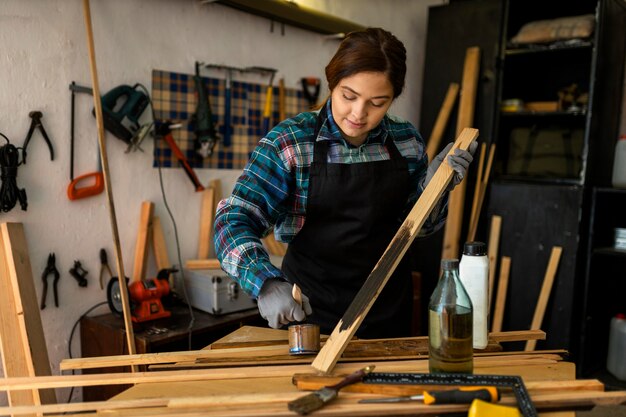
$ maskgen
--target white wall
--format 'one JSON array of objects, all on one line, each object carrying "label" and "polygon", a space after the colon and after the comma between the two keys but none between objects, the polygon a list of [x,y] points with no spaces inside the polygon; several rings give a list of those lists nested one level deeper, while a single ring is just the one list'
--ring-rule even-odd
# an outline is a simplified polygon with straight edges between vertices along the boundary
[{"label": "white wall", "polygon": [[[38,301],[42,290],[41,276],[49,252],[54,252],[61,275],[59,286],[60,308],[54,307],[50,290],[46,309],[41,313],[53,374],[59,372],[59,362],[68,356],[68,339],[72,325],[88,308],[107,299],[97,282],[99,267],[98,250],[106,247],[113,270],[115,263],[111,228],[105,195],[72,202],[66,198],[70,159],[70,81],[91,85],[82,2],[78,0],[3,0],[0,9],[0,129],[17,147],[22,145],[30,124],[29,110],[43,111],[43,124],[53,143],[56,159],[50,161],[47,147],[39,133],[35,133],[28,148],[28,164],[19,167],[17,184],[28,193],[28,211],[21,211],[19,205],[8,213],[0,213],[0,221],[24,223]],[[277,78],[284,77],[288,87],[298,88],[297,82],[303,75],[323,78],[325,65],[339,42],[319,34],[287,26],[283,37],[278,26],[270,33],[270,21],[217,4],[202,5],[193,0],[91,0],[91,7],[100,89],[102,93],[118,85],[140,82],[150,88],[152,68],[192,73],[195,60],[237,66],[262,66],[279,68]],[[394,112],[414,122],[418,122],[427,7],[442,0],[364,0],[312,1],[301,2],[365,25],[382,26],[394,32],[405,44],[409,53],[407,87],[403,96],[393,107]],[[147,139],[143,145],[145,152],[124,153],[126,144],[108,134],[107,149],[111,181],[126,275],[132,274],[133,256],[141,201],[148,200],[155,202],[155,212],[163,221],[170,258],[177,263],[173,228],[162,201],[157,170],[152,168],[152,143]],[[178,226],[183,261],[195,257],[199,221],[200,195],[194,193],[181,169],[165,169],[163,173],[167,198]],[[90,112],[93,104],[90,97],[81,94],[77,98],[75,176],[97,168],[96,126]],[[225,191],[230,193],[238,172],[221,170],[197,170],[202,183],[220,177]],[[89,287],[80,288],[68,272],[75,260],[80,260],[88,272]],[[73,342],[73,356],[80,356],[79,337],[76,333]],[[58,401],[67,400],[68,390],[58,390]],[[108,313],[106,305],[91,314]],[[151,259],[150,274],[156,272]]]}]

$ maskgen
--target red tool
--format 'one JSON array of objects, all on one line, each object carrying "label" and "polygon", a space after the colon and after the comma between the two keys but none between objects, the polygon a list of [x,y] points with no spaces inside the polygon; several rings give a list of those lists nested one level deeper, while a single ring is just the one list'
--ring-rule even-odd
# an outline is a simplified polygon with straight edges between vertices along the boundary
[{"label": "red tool", "polygon": [[[92,88],[80,86],[73,82],[69,86],[72,93],[71,98],[71,144],[70,167],[70,183],[67,189],[67,195],[70,200],[75,200],[92,196],[99,194],[104,190],[104,179],[101,167],[100,153],[98,148],[98,171],[84,174],[74,178],[73,166],[74,158],[74,119],[75,97],[75,92],[92,94]],[[94,184],[88,185],[84,185],[88,180],[92,180]]]},{"label": "red tool", "polygon": [[166,311],[160,299],[170,293],[170,288],[167,280],[154,278],[146,280],[134,282],[128,286],[131,299],[137,304],[133,310],[132,322],[142,322],[155,319],[167,317],[171,316],[171,311]]},{"label": "red tool", "polygon": [[171,130],[172,125],[168,123],[160,123],[156,129],[157,136],[162,136],[182,166],[185,172],[195,187],[195,191],[202,191],[205,189],[197,177],[194,170],[189,164],[185,156],[176,143],[172,135]]}]

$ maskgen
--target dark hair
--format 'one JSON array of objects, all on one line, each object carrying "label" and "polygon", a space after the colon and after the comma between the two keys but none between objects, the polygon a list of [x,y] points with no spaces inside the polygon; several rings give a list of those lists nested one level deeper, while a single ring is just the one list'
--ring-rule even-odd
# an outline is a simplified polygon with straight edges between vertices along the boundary
[{"label": "dark hair", "polygon": [[368,28],[364,30],[352,32],[347,35],[341,43],[337,51],[325,69],[329,90],[332,91],[342,79],[361,72],[382,72],[387,75],[393,87],[394,99],[400,95],[404,86],[406,70],[406,50],[402,42],[389,32],[380,28]]}]

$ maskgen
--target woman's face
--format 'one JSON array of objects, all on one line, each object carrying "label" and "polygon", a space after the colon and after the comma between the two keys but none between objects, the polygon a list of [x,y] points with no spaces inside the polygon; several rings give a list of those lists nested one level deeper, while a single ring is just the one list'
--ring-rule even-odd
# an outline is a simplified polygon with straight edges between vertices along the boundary
[{"label": "woman's face", "polygon": [[354,146],[363,144],[369,131],[376,127],[384,116],[391,105],[393,100],[393,88],[386,74],[381,72],[362,72],[342,79],[333,90],[331,94],[332,100],[332,114],[341,131],[344,138]]}]

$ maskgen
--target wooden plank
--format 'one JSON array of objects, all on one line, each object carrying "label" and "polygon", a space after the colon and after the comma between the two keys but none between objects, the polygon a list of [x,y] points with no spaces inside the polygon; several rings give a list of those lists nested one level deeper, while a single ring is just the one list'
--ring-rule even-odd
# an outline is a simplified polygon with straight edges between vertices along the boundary
[{"label": "wooden plank", "polygon": [[271,255],[280,256],[285,256],[286,252],[286,248],[283,243],[276,240],[273,231],[264,238],[262,240],[266,248]]},{"label": "wooden plank", "polygon": [[[328,339],[327,343],[323,346],[312,364],[315,369],[325,373],[330,372],[367,313],[412,242],[435,205],[439,200],[451,179],[454,172],[445,159],[417,202],[402,224],[380,259]],[[475,129],[467,128],[461,133],[449,153],[453,153],[455,148],[467,149],[472,142],[476,140],[479,132]]]},{"label": "wooden plank", "polygon": [[167,269],[172,267],[167,251],[167,247],[165,238],[161,222],[159,216],[152,216],[152,245],[155,258],[158,270]]},{"label": "wooden plank", "polygon": [[[553,284],[556,274],[562,251],[562,247],[556,246],[552,248],[552,249],[547,269],[545,274],[544,279],[535,310],[531,325],[531,329],[539,329],[541,326]],[[526,343],[525,351],[534,350],[536,346],[536,341],[531,340]]]},{"label": "wooden plank", "polygon": [[150,241],[151,227],[151,223],[153,215],[154,205],[151,201],[144,201],[141,206],[139,224],[136,244],[135,249],[134,266],[132,278],[132,282],[142,281],[145,279],[148,254],[148,242]]},{"label": "wooden plank", "polygon": [[475,194],[475,206],[472,210],[472,216],[470,220],[470,228],[468,236],[468,241],[474,241],[477,230],[481,211],[488,184],[488,183],[496,147],[496,145],[491,143],[487,163],[484,174],[481,175],[481,182],[477,188],[477,194]]},{"label": "wooden plank", "polygon": [[489,273],[489,284],[488,295],[489,305],[491,306],[492,302],[493,292],[496,270],[499,247],[500,235],[502,219],[501,216],[493,215],[491,221],[490,231],[488,245]]},{"label": "wooden plank", "polygon": [[202,191],[199,234],[198,243],[198,250],[197,259],[209,259],[212,245],[211,242],[212,232],[215,215],[215,189],[210,185]]},{"label": "wooden plank", "polygon": [[[470,47],[466,51],[462,83],[461,86],[461,96],[456,129],[457,135],[465,128],[473,126],[475,104],[478,78],[480,70],[480,49],[477,47]],[[448,216],[445,225],[442,259],[448,259],[459,258],[460,251],[459,250],[465,199],[465,192],[467,181],[463,181],[454,188],[454,190],[450,193],[448,207]]]},{"label": "wooden plank", "polygon": [[507,291],[510,270],[511,258],[506,256],[503,256],[500,263],[500,275],[498,285],[498,290],[496,300],[494,316],[492,327],[492,332],[497,332],[501,331]]},{"label": "wooden plank", "polygon": [[218,259],[214,258],[210,259],[205,259],[187,260],[185,264],[185,268],[192,270],[218,269],[221,269],[221,265]]},{"label": "wooden plank", "polygon": [[[28,251],[28,247],[22,223],[1,223],[0,228],[0,343],[4,375],[8,377],[27,377],[51,375],[48,353],[36,295]],[[32,405],[57,403],[55,392],[51,390],[31,390],[10,393],[8,397],[9,405]]]},{"label": "wooden plank", "polygon": [[449,87],[429,138],[427,144],[426,152],[428,156],[428,160],[432,161],[439,149],[441,140],[448,122],[449,117],[451,113],[458,95],[459,87],[459,83],[450,83]]},{"label": "wooden plank", "polygon": [[474,236],[472,233],[472,226],[474,223],[474,218],[478,209],[478,204],[479,196],[482,186],[482,179],[484,163],[484,160],[486,152],[486,144],[483,142],[481,145],[479,160],[477,168],[477,179],[476,179],[472,205],[470,217],[470,229],[468,235],[467,241],[474,241]]}]

